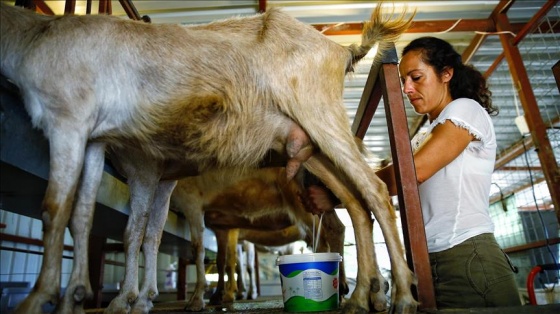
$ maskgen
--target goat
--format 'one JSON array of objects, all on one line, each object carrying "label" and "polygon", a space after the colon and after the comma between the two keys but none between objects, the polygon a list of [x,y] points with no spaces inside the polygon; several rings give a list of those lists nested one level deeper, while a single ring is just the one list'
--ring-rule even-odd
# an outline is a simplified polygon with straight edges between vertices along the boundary
[{"label": "goat", "polygon": [[[310,243],[315,232],[314,228],[318,223],[311,213],[306,210],[300,199],[305,192],[300,179],[287,181],[285,168],[273,167],[239,173],[234,169],[223,169],[207,172],[199,176],[180,179],[171,197],[171,206],[184,214],[189,224],[197,272],[197,284],[193,295],[187,306],[187,310],[198,311],[204,309],[203,297],[205,285],[205,278],[203,233],[205,225],[215,232],[218,243],[218,272],[222,275],[217,292],[211,299],[211,304],[222,304],[222,293],[224,289],[223,274],[224,267],[229,270],[229,283],[223,298],[223,302],[233,302],[236,286],[233,276],[236,255],[235,250],[240,232],[239,228],[248,229],[262,229],[258,232],[242,231],[242,239],[248,237],[252,242],[265,245],[281,245],[306,238]],[[322,232],[319,251],[327,251],[331,248],[342,255],[344,235],[340,233],[341,223],[333,211],[325,216],[325,229],[331,231],[336,229],[336,233]],[[265,234],[278,230],[276,237]],[[347,288],[346,281],[343,277],[341,287]]]},{"label": "goat", "polygon": [[[108,16],[45,16],[0,3],[0,72],[20,88],[25,106],[34,126],[41,129],[49,141],[50,157],[49,179],[42,206],[45,251],[40,273],[32,292],[15,310],[19,313],[39,313],[44,302],[57,303],[60,286],[63,230],[68,224],[74,240],[75,258],[73,271],[64,297],[56,309],[64,313],[80,312],[84,299],[91,295],[87,266],[87,248],[95,197],[102,173],[105,148],[109,146],[126,151],[139,152],[139,156],[124,156],[150,161],[150,175],[141,163],[129,168],[127,175],[131,189],[131,213],[125,234],[126,263],[136,264],[140,245],[156,251],[165,217],[165,203],[175,183],[170,173],[180,176],[197,174],[216,167],[253,168],[271,148],[289,157],[286,165],[288,178],[293,177],[303,162],[323,182],[344,181],[345,185],[328,186],[346,205],[355,228],[360,272],[356,288],[346,307],[348,313],[386,306],[369,292],[379,289],[370,261],[373,257],[371,216],[362,208],[367,207],[379,222],[388,245],[393,270],[392,309],[397,312],[415,312],[416,302],[409,290],[415,278],[406,264],[384,185],[366,163],[353,139],[342,100],[344,77],[376,42],[384,52],[384,43],[396,40],[412,22],[405,13],[393,20],[383,20],[380,4],[365,25],[361,45],[342,46],[331,41],[311,27],[276,9],[255,16],[234,18],[196,26],[149,24]],[[129,281],[130,294],[121,300],[123,311],[138,304],[137,278]],[[139,292],[150,300],[158,294],[149,284]],[[148,212],[151,205],[163,208],[158,214]]]},{"label": "goat", "polygon": [[[256,263],[260,263],[257,256],[258,252],[280,256],[283,255],[302,254],[305,248],[312,244],[298,241],[282,245],[275,245],[271,246],[256,244],[247,240],[240,240],[248,238],[265,239],[265,243],[269,239],[274,243],[278,243],[279,238],[290,232],[291,228],[289,226],[287,230],[281,230],[280,233],[276,232],[240,229],[236,253],[236,264],[235,271],[237,275],[236,279],[237,287],[236,300],[256,300],[259,295],[257,279],[259,275]],[[341,302],[344,296],[349,293],[349,288],[344,270],[344,266],[341,263],[340,270],[339,278],[342,278],[339,287]],[[265,277],[270,275],[266,273]],[[287,242],[285,240],[280,242]],[[271,266],[270,264],[265,266]]]},{"label": "goat", "polygon": [[257,279],[258,275],[256,265],[258,257],[255,248],[255,244],[246,240],[239,241],[236,247],[236,264],[235,271],[237,275],[237,281],[236,279],[237,287],[236,300],[256,300],[259,295]]},{"label": "goat", "polygon": [[[257,279],[259,276],[257,264],[258,260],[257,252],[266,253],[277,255],[302,254],[305,247],[311,245],[308,243],[304,244],[300,241],[290,243],[278,246],[256,245],[252,242],[245,240],[246,233],[257,235],[258,240],[267,237],[271,237],[277,242],[278,238],[277,232],[264,232],[241,229],[236,252],[236,264],[235,271],[237,275],[236,279],[237,287],[236,300],[256,300],[259,295]],[[340,296],[341,299],[349,292],[348,283],[344,280],[344,286],[339,286]],[[345,278],[345,273],[339,275],[339,278]],[[342,265],[340,271],[344,271]]]}]

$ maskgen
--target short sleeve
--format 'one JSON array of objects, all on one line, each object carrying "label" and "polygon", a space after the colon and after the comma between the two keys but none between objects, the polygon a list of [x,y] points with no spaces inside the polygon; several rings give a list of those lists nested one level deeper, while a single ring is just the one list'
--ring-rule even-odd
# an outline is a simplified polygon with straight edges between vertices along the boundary
[{"label": "short sleeve", "polygon": [[474,100],[465,98],[460,98],[451,102],[438,117],[434,124],[434,125],[441,124],[448,120],[460,127],[467,129],[477,140],[481,141],[483,146],[494,145],[495,141],[493,126],[490,117],[483,107]]}]

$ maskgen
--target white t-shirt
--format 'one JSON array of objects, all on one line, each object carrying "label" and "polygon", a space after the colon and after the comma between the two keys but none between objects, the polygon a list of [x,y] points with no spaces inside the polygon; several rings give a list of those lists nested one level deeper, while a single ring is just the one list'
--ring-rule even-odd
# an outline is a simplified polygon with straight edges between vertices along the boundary
[{"label": "white t-shirt", "polygon": [[460,127],[467,129],[475,138],[458,157],[419,186],[419,190],[429,253],[446,250],[474,236],[484,233],[493,233],[494,225],[488,213],[491,178],[494,169],[496,150],[496,142],[493,124],[488,114],[481,105],[471,99],[461,98],[453,101],[447,105],[437,118],[431,124],[426,132],[419,133],[412,139],[412,147],[414,152],[434,128],[448,120]]}]

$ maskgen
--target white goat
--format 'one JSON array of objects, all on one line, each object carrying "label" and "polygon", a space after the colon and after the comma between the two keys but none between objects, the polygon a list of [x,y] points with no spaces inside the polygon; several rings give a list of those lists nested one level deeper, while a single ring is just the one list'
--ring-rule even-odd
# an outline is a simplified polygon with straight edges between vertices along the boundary
[{"label": "white goat", "polygon": [[[377,41],[382,52],[386,41],[394,41],[412,22],[403,14],[394,21],[383,20],[379,4],[364,28],[362,44],[343,47],[331,41],[311,27],[274,8],[262,15],[232,19],[196,26],[149,24],[108,16],[42,16],[27,10],[0,3],[0,72],[20,88],[26,108],[35,127],[42,129],[49,142],[51,159],[48,185],[42,205],[45,251],[40,274],[32,292],[17,308],[17,313],[39,313],[44,302],[57,303],[60,285],[63,232],[69,221],[75,249],[74,268],[64,297],[57,310],[64,313],[81,312],[83,300],[91,294],[87,265],[87,245],[93,214],[94,201],[101,175],[106,144],[129,154],[117,157],[132,160],[126,172],[131,190],[131,215],[125,234],[128,276],[132,277],[141,244],[145,250],[157,250],[166,212],[166,203],[175,181],[165,181],[175,169],[178,175],[195,175],[201,171],[217,167],[251,168],[257,165],[270,148],[288,156],[287,169],[288,179],[294,175],[302,162],[324,183],[343,181],[344,185],[328,186],[345,203],[355,227],[358,248],[359,276],[356,289],[346,306],[348,312],[369,311],[386,305],[375,296],[379,287],[371,261],[374,257],[371,218],[361,205],[373,212],[383,231],[391,257],[393,274],[392,307],[396,312],[416,312],[416,303],[410,291],[414,278],[405,261],[385,187],[366,163],[353,139],[342,100],[344,77]],[[145,311],[158,293],[150,281],[138,292],[138,278],[129,278],[125,286],[128,290],[109,311]],[[314,147],[323,154],[312,157]],[[148,212],[152,205],[162,211]]]}]

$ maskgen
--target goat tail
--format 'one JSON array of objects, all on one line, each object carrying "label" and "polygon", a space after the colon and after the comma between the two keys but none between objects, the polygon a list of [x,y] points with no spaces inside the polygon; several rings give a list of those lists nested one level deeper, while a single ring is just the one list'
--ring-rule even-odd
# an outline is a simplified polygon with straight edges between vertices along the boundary
[{"label": "goat tail", "polygon": [[380,1],[372,13],[369,21],[364,22],[362,34],[362,41],[360,45],[354,44],[348,47],[352,55],[352,64],[354,64],[365,56],[372,48],[376,44],[378,44],[378,56],[382,54],[388,46],[387,44],[397,41],[401,34],[405,32],[409,28],[416,13],[415,11],[411,14],[409,14],[406,5],[400,14],[395,12],[395,6],[385,19],[383,15],[382,4]]}]

